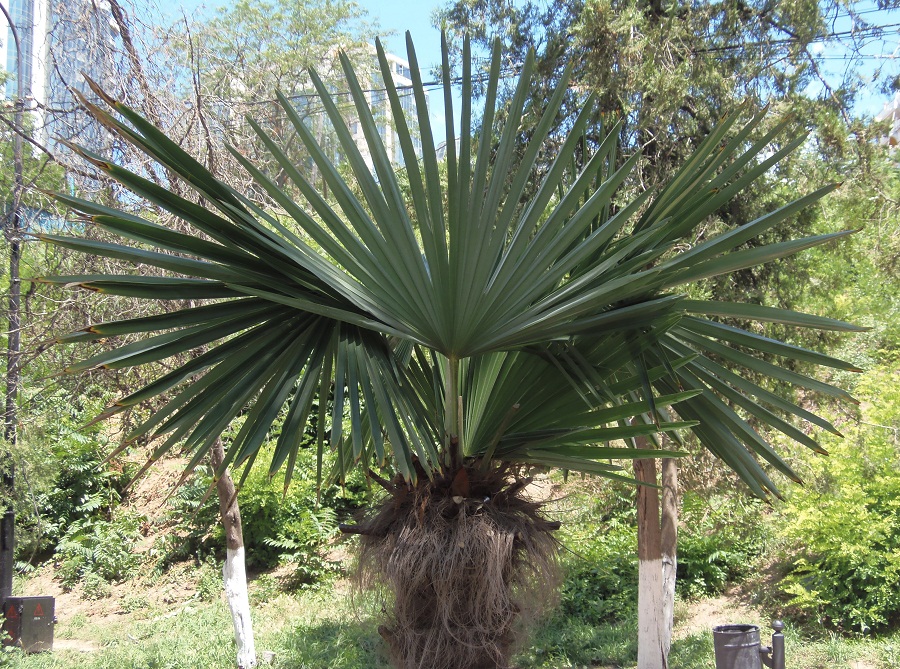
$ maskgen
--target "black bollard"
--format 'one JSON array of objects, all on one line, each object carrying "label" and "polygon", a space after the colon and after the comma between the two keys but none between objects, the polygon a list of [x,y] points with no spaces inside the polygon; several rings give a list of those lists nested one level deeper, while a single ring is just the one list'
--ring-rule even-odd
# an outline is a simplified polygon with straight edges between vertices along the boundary
[{"label": "black bollard", "polygon": [[779,620],[775,620],[772,624],[774,632],[772,636],[772,652],[771,665],[772,669],[785,669],[785,642],[783,632],[784,626],[783,622]]}]

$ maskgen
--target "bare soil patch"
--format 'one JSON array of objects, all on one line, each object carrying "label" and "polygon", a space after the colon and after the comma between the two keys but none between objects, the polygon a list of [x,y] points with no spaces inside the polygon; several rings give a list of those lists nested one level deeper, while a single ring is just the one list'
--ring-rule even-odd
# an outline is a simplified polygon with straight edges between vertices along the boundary
[{"label": "bare soil patch", "polygon": [[758,625],[761,630],[761,636],[765,637],[771,621],[766,619],[761,611],[744,598],[737,589],[733,589],[724,595],[692,602],[676,608],[674,638],[682,638],[701,633],[711,633],[712,628],[718,625],[746,623]]},{"label": "bare soil patch", "polygon": [[97,642],[88,640],[68,639],[54,639],[53,648],[54,652],[63,651],[67,651],[85,653],[95,652],[101,649]]}]

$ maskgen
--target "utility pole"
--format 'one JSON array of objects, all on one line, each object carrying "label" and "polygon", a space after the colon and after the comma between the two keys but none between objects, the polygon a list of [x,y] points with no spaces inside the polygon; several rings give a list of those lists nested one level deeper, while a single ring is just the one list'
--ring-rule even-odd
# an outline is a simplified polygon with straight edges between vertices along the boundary
[{"label": "utility pole", "polygon": [[[21,201],[24,188],[23,173],[23,145],[22,141],[24,97],[23,58],[19,36],[14,22],[7,8],[0,3],[0,7],[7,20],[16,50],[16,68],[17,94],[14,103],[13,161],[14,165],[14,181],[11,197],[12,203],[3,229],[9,250],[9,285],[6,387],[4,421],[4,435],[8,446],[14,446],[17,439],[17,400],[19,381],[20,349],[20,309],[21,287],[20,278],[21,234]],[[4,604],[12,594],[12,582],[14,562],[14,528],[15,516],[13,507],[14,467],[10,457],[3,474],[3,486],[9,502],[0,522],[0,604]]]}]

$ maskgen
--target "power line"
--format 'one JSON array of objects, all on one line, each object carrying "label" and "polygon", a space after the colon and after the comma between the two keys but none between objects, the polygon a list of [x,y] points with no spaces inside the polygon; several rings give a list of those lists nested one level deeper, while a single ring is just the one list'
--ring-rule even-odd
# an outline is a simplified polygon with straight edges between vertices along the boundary
[{"label": "power line", "polygon": [[[285,96],[288,100],[297,101],[320,98],[319,93],[300,93]],[[247,107],[266,105],[279,102],[276,98],[250,100],[240,103]],[[520,72],[520,68],[516,67],[501,68],[500,79],[507,79],[517,76]],[[445,86],[439,79],[421,83],[424,91],[439,90]],[[394,87],[401,97],[411,95],[415,85],[395,85]],[[331,98],[352,97],[352,91],[340,91],[331,93]],[[363,93],[387,93],[390,88],[384,87],[382,88],[371,88],[362,90]],[[485,83],[490,76],[485,74],[471,78],[473,83]],[[450,78],[450,85],[460,85],[463,81],[462,76]],[[411,91],[405,94],[404,91]]]},{"label": "power line", "polygon": [[854,18],[858,16],[866,15],[876,13],[888,12],[888,9],[872,8],[873,9],[862,10],[842,13],[839,9],[835,14],[836,15],[825,17],[829,20],[847,18]]},{"label": "power line", "polygon": [[[703,53],[713,53],[739,50],[763,46],[776,46],[805,43],[797,37],[789,37],[784,39],[742,43],[744,44],[715,46],[692,49],[692,53],[698,54]],[[900,22],[891,24],[879,25],[857,30],[836,31],[812,38],[808,43],[819,43],[833,38],[849,36],[860,37],[878,37],[884,29],[900,27]]]},{"label": "power line", "polygon": [[900,60],[900,55],[892,54],[846,54],[844,55],[837,55],[819,56],[819,60],[842,60],[846,61],[865,60],[883,60],[887,61],[894,60]]},{"label": "power line", "polygon": [[[692,54],[714,53],[751,48],[759,46],[778,46],[798,43],[802,41],[793,37],[780,40],[773,40],[761,42],[752,42],[739,45],[729,45],[692,49]],[[893,23],[865,28],[860,30],[838,31],[819,36],[808,42],[815,43],[842,36],[873,36],[884,29],[900,27],[900,23]],[[277,103],[278,99],[271,98],[245,101],[239,104],[245,107],[259,106]],[[317,93],[301,93],[284,97],[292,101],[297,101],[320,98]],[[421,83],[424,91],[440,90],[444,85],[439,79]],[[501,70],[500,79],[507,79],[517,76],[521,69],[517,67],[508,67]],[[361,91],[368,94],[385,93],[390,89],[385,88],[371,88]],[[350,91],[340,91],[331,94],[332,98],[349,97],[353,95]],[[410,91],[415,87],[411,85],[400,85],[395,87],[398,92],[403,95],[402,91]],[[852,60],[854,55],[835,57],[829,56],[820,58],[830,60],[839,59]],[[472,79],[474,83],[484,83],[489,76],[485,74]],[[450,79],[450,85],[460,85],[463,81],[461,76]],[[874,56],[860,55],[854,57],[865,58],[873,58]],[[883,10],[866,10],[870,12]],[[885,59],[893,58],[885,55]]]}]

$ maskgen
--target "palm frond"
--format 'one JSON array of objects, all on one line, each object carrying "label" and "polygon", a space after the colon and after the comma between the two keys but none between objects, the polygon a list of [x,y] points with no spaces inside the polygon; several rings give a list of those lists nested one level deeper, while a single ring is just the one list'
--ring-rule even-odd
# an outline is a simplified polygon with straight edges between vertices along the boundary
[{"label": "palm frond", "polygon": [[[103,417],[158,397],[163,404],[128,436],[158,440],[151,462],[179,445],[197,462],[228,425],[243,420],[223,463],[253,462],[263,442],[280,426],[269,471],[285,467],[289,481],[308,425],[314,418],[320,479],[328,447],[336,451],[334,476],[342,478],[351,467],[391,466],[408,480],[459,464],[455,459],[506,461],[621,476],[606,460],[681,453],[629,447],[635,437],[691,431],[759,494],[776,491],[761,461],[790,477],[796,476],[750,423],[751,419],[819,451],[816,441],[791,422],[795,417],[834,432],[830,423],[751,379],[761,376],[852,402],[844,390],[787,367],[795,363],[854,371],[854,365],[720,321],[727,318],[842,331],[859,329],[832,319],[758,306],[686,299],[678,288],[714,276],[770,261],[837,239],[847,232],[745,247],[834,189],[829,184],[749,223],[684,247],[680,241],[804,142],[790,137],[774,152],[769,146],[787,129],[782,122],[757,139],[762,113],[742,124],[740,110],[717,127],[659,193],[643,192],[624,204],[617,199],[642,157],[617,158],[618,125],[576,167],[573,158],[595,113],[590,95],[554,157],[544,156],[544,146],[569,85],[567,70],[525,145],[519,147],[518,122],[531,111],[527,106],[533,57],[527,59],[506,110],[506,124],[495,135],[494,116],[501,64],[499,46],[492,51],[480,137],[472,134],[470,47],[464,43],[462,128],[454,129],[448,52],[445,43],[446,180],[437,160],[427,98],[412,44],[407,37],[415,111],[406,116],[381,43],[375,49],[406,170],[408,202],[383,143],[365,88],[345,56],[340,64],[366,143],[365,154],[351,134],[333,94],[314,71],[309,76],[337,138],[352,184],[316,138],[291,100],[279,94],[280,105],[316,170],[322,191],[257,121],[247,120],[285,178],[276,180],[234,148],[230,150],[269,201],[258,203],[229,187],[138,113],[95,88],[110,110],[83,101],[98,120],[192,189],[197,201],[81,148],[74,149],[107,175],[188,228],[185,233],[124,211],[61,193],[57,198],[120,242],[44,234],[42,240],[70,250],[115,259],[127,268],[121,274],[44,277],[38,280],[149,300],[195,300],[201,304],[156,316],[100,323],[58,338],[66,343],[124,335],[127,343],[84,359],[69,371],[133,366],[194,353],[169,372],[118,401]],[[779,367],[767,355],[791,363]]]}]

